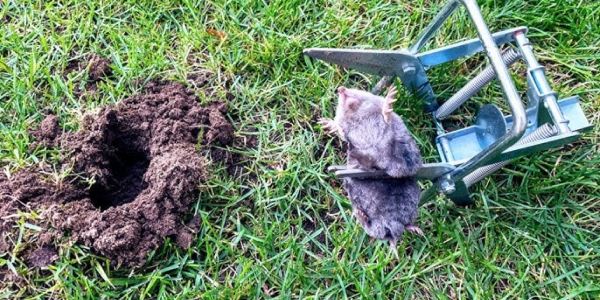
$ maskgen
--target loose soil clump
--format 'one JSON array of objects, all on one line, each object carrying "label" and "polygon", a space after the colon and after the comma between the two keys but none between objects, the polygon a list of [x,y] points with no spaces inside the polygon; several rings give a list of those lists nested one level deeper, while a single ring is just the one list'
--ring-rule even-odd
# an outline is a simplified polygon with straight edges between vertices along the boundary
[{"label": "loose soil clump", "polygon": [[19,210],[37,209],[42,211],[41,220],[44,230],[38,237],[39,244],[29,257],[29,261],[39,266],[54,260],[52,244],[66,236],[109,258],[117,265],[138,266],[145,262],[148,253],[161,245],[166,237],[172,237],[180,246],[189,247],[200,224],[195,219],[185,224],[184,218],[189,212],[190,205],[198,199],[199,187],[207,178],[209,163],[197,148],[210,145],[226,146],[233,142],[233,126],[225,119],[226,107],[222,102],[201,107],[195,94],[180,83],[155,81],[148,84],[142,93],[126,99],[115,105],[107,106],[94,116],[85,117],[81,131],[60,135],[57,117],[48,116],[37,131],[31,133],[44,145],[55,145],[66,153],[61,166],[72,168],[72,176],[57,183],[37,169],[26,169],[10,176],[0,173],[0,230],[4,233],[0,238],[0,253],[8,251],[13,241],[8,233],[15,224],[15,212]]},{"label": "loose soil clump", "polygon": [[71,61],[69,62],[64,71],[64,75],[75,72],[79,72],[86,71],[87,79],[81,84],[84,84],[82,88],[76,86],[74,90],[74,95],[77,97],[94,95],[98,88],[98,83],[99,83],[112,75],[111,61],[109,59],[94,53],[92,53]]}]

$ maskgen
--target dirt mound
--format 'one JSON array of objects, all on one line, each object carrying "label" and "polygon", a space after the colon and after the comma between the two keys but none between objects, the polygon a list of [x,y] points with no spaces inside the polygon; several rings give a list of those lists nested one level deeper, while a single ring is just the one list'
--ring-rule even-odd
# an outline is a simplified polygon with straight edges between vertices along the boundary
[{"label": "dirt mound", "polygon": [[[31,208],[41,209],[45,231],[39,235],[39,249],[32,252],[37,254],[31,260],[39,264],[53,259],[49,245],[66,234],[116,263],[134,267],[144,262],[148,253],[162,244],[165,237],[173,237],[181,246],[189,246],[192,239],[190,231],[197,230],[197,226],[185,225],[183,218],[189,211],[189,207],[198,197],[200,184],[206,179],[208,162],[196,148],[199,141],[203,144],[230,145],[233,140],[233,128],[224,116],[226,109],[224,104],[216,103],[201,107],[195,94],[177,82],[151,82],[142,93],[124,100],[116,105],[103,108],[97,115],[86,117],[80,131],[59,136],[57,118],[48,116],[33,135],[47,145],[58,145],[66,155],[61,165],[73,168],[72,176],[58,183],[50,181],[37,170],[25,170],[11,176],[0,175],[0,229],[5,233],[14,223],[12,216],[16,211]],[[7,251],[11,244],[10,236],[4,235],[0,240],[0,252]]]}]

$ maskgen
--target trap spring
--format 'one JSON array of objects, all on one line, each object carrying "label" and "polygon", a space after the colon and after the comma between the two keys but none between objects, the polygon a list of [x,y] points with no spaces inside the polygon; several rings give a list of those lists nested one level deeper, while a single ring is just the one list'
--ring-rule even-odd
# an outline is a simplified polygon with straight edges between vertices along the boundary
[{"label": "trap spring", "polygon": [[[378,50],[319,48],[304,49],[304,54],[318,59],[383,77],[371,91],[377,94],[392,84],[395,78],[399,78],[405,88],[424,100],[424,110],[432,115],[437,129],[436,146],[442,162],[425,164],[417,177],[431,180],[435,183],[422,196],[422,202],[439,191],[445,194],[456,203],[463,205],[472,202],[467,188],[521,156],[571,143],[580,137],[580,133],[592,127],[584,114],[577,96],[560,99],[550,86],[545,76],[544,67],[539,64],[528,39],[526,27],[518,27],[491,34],[475,0],[450,0],[423,31],[409,49],[395,50]],[[484,50],[491,64],[454,95],[440,105],[427,76],[426,71],[436,66],[478,53]],[[490,104],[481,106],[474,125],[447,133],[441,122],[494,79],[498,80],[512,114],[505,117],[497,106]],[[424,52],[419,52],[460,4],[464,6],[478,33],[478,38],[472,39]],[[527,108],[523,103],[509,74],[508,67],[520,59],[527,65]],[[385,175],[376,171],[350,170],[340,166],[334,166],[329,169],[336,172],[337,177],[380,177]],[[501,53],[498,46],[506,45],[507,50]]]}]

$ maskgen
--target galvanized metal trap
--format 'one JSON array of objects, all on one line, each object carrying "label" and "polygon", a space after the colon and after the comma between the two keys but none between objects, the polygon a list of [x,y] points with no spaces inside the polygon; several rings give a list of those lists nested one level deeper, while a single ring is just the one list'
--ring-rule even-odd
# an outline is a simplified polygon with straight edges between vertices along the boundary
[{"label": "galvanized metal trap", "polygon": [[[528,39],[526,27],[518,27],[491,34],[475,0],[450,0],[424,30],[409,49],[395,50],[372,50],[325,48],[312,48],[303,50],[306,55],[345,67],[383,77],[373,89],[373,93],[379,93],[393,83],[394,78],[400,78],[404,87],[423,99],[425,113],[431,113],[437,128],[436,144],[441,162],[425,164],[417,176],[434,181],[434,185],[422,195],[422,201],[441,191],[456,203],[462,205],[471,203],[468,188],[490,174],[501,168],[517,157],[574,142],[580,137],[580,133],[592,127],[584,114],[577,96],[560,99],[550,86],[545,76],[544,67],[539,64]],[[455,94],[440,105],[427,76],[426,71],[438,65],[471,55],[485,51],[491,65],[487,67]],[[490,104],[481,106],[474,125],[447,133],[441,122],[496,77],[512,114],[505,116],[496,105]],[[478,33],[478,38],[465,41],[424,52],[419,52],[459,5],[464,6]],[[527,66],[527,108],[522,102],[508,71],[508,67],[520,58]],[[339,177],[378,177],[385,176],[384,172],[347,169],[343,166],[333,166],[329,168]],[[502,54],[498,48],[506,44],[507,50]]]}]

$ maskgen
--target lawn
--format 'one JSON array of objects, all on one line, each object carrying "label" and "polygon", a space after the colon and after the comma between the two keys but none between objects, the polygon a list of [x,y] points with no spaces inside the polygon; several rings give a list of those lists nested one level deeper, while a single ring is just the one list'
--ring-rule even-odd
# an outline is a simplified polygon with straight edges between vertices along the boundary
[{"label": "lawn", "polygon": [[[408,47],[444,1],[310,1],[288,0],[260,1],[241,0],[171,1],[3,1],[0,5],[0,161],[6,173],[56,158],[55,150],[29,151],[30,129],[35,128],[49,110],[58,115],[62,128],[76,130],[84,114],[139,92],[141,82],[156,78],[185,82],[187,76],[202,69],[212,70],[216,96],[229,103],[229,115],[238,136],[256,139],[256,147],[230,149],[244,158],[243,173],[230,177],[223,166],[214,171],[191,210],[201,217],[201,228],[191,248],[181,249],[168,239],[139,269],[117,268],[85,247],[65,243],[59,246],[60,258],[45,269],[28,268],[16,251],[0,254],[0,269],[10,268],[22,276],[24,284],[0,288],[0,298],[102,299],[283,298],[437,298],[445,299],[484,298],[582,298],[597,299],[600,295],[600,2],[594,0],[478,1],[491,31],[526,25],[540,62],[545,64],[552,87],[562,97],[577,95],[594,127],[575,144],[522,158],[472,188],[475,205],[460,208],[441,196],[421,207],[419,222],[425,237],[406,236],[398,245],[399,259],[394,257],[386,244],[371,240],[350,216],[350,204],[336,179],[325,172],[326,166],[343,162],[338,140],[326,135],[316,124],[317,118],[333,116],[335,88],[342,85],[369,89],[378,79],[302,56],[303,47],[366,47],[387,49]],[[435,130],[429,116],[422,112],[420,101],[401,89],[395,108],[419,142],[425,161],[436,163]],[[446,99],[480,70],[485,58],[479,56],[433,69],[428,73],[440,99]],[[77,95],[85,72],[63,75],[70,61],[94,53],[111,59],[113,75],[99,84],[93,97]],[[463,9],[444,26],[429,47],[476,36]],[[503,107],[500,89],[493,84],[477,95],[461,112],[456,122],[470,123],[479,104],[493,102]],[[35,212],[22,212],[19,242],[24,243],[37,230],[27,220],[37,218]],[[524,76],[513,77],[522,92],[526,83]],[[526,67],[519,63],[512,74],[523,75]],[[226,88],[235,96],[227,101]]]}]

